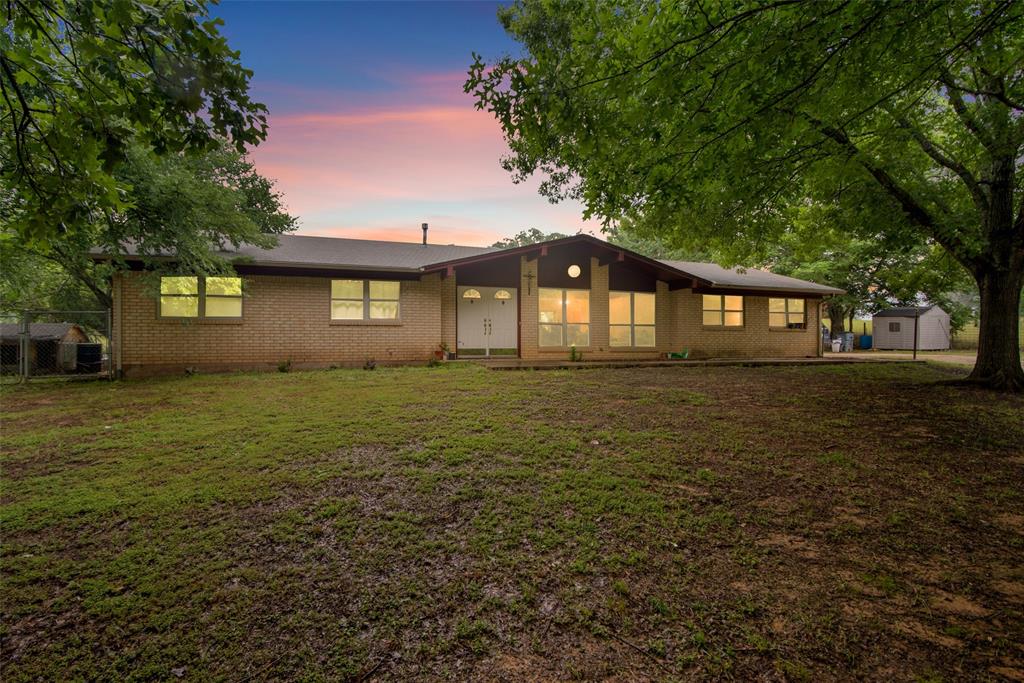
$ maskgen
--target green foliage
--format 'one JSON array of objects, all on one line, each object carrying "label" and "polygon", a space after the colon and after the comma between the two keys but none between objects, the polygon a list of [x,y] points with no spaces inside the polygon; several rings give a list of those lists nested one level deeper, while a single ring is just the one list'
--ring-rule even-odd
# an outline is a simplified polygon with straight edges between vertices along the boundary
[{"label": "green foliage", "polygon": [[[236,247],[243,243],[272,246],[276,235],[294,229],[296,220],[285,212],[271,181],[257,173],[250,161],[225,141],[200,154],[173,153],[159,158],[137,144],[130,147],[125,161],[115,172],[116,181],[128,188],[126,207],[104,219],[52,237],[47,243],[25,242],[13,226],[7,225],[0,232],[0,255],[6,266],[0,273],[0,296],[5,304],[11,301],[51,301],[43,307],[64,308],[67,297],[56,292],[54,278],[63,283],[70,275],[102,306],[109,306],[108,277],[114,270],[126,267],[122,257],[129,246],[155,274],[172,269],[182,272],[205,274],[231,273],[231,262],[210,249],[216,245]],[[109,262],[94,263],[86,253],[94,248],[112,256]],[[174,263],[166,260],[168,253],[176,256]]]},{"label": "green foliage", "polygon": [[7,224],[28,243],[47,243],[124,211],[130,206],[129,181],[115,174],[134,148],[162,155],[219,147],[221,138],[229,139],[238,151],[266,137],[265,107],[249,99],[247,91],[252,72],[242,67],[238,55],[218,32],[222,20],[209,18],[206,0],[185,0],[155,4],[141,0],[16,2],[5,3],[2,14],[5,29],[0,34],[0,184],[15,200]]},{"label": "green foliage", "polygon": [[606,237],[609,242],[652,258],[657,259],[685,261],[701,261],[706,262],[715,261],[718,256],[705,245],[701,245],[686,247],[669,245],[665,239],[660,237],[657,230],[644,229],[637,226],[634,221],[627,218],[621,221],[616,225],[610,226],[604,230]]},{"label": "green foliage", "polygon": [[552,240],[563,238],[569,236],[564,234],[555,232],[545,233],[535,227],[530,229],[521,231],[513,236],[496,241],[490,246],[498,248],[510,248],[530,245]]},{"label": "green foliage", "polygon": [[607,224],[629,217],[641,222],[666,243],[689,248],[714,248],[735,256],[777,241],[790,227],[790,211],[808,202],[845,203],[851,196],[885,220],[846,227],[857,238],[876,241],[880,235],[910,245],[925,238],[939,245],[974,276],[982,295],[982,335],[976,379],[1024,389],[1024,374],[1016,360],[1016,320],[1024,274],[1024,207],[1021,193],[1024,129],[1024,4],[1007,2],[883,3],[800,0],[781,2],[588,4],[568,0],[520,1],[498,12],[504,27],[524,48],[522,56],[508,56],[487,65],[477,55],[464,88],[502,124],[511,153],[502,162],[517,180],[541,173],[541,192],[554,201],[572,196]]}]

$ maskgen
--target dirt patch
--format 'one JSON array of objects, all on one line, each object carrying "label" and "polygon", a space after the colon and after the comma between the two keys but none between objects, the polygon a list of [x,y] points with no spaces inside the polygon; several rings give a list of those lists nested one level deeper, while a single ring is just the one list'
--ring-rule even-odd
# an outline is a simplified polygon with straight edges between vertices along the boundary
[{"label": "dirt patch", "polygon": [[989,583],[994,589],[1011,601],[1016,603],[1020,603],[1024,602],[1024,581],[993,580]]},{"label": "dirt patch", "polygon": [[901,619],[893,623],[892,629],[899,633],[905,635],[933,644],[948,648],[959,649],[963,647],[963,641],[949,635],[945,635],[930,627],[917,621],[905,619]]},{"label": "dirt patch", "polygon": [[944,591],[937,590],[930,600],[930,604],[935,610],[957,615],[974,618],[982,618],[987,616],[992,612],[964,596],[951,594]]},{"label": "dirt patch", "polygon": [[996,523],[1004,527],[1012,530],[1020,534],[1024,534],[1024,514],[1003,513],[994,517]]},{"label": "dirt patch", "polygon": [[819,557],[819,553],[813,543],[807,539],[802,537],[788,534],[773,534],[768,537],[757,541],[759,545],[766,546],[784,553],[789,553],[807,559],[815,559]]}]

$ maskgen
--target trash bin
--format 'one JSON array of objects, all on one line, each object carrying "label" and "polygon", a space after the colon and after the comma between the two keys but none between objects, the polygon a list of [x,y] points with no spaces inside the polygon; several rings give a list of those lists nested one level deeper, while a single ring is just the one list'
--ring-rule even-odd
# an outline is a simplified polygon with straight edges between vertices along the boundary
[{"label": "trash bin", "polygon": [[841,339],[832,339],[831,344],[832,352],[836,353],[842,351],[842,343]]},{"label": "trash bin", "polygon": [[844,332],[841,336],[841,350],[844,352],[852,352],[854,348],[854,333],[850,332]]},{"label": "trash bin", "polygon": [[872,335],[861,335],[860,340],[860,348],[863,350],[868,350],[872,348]]}]

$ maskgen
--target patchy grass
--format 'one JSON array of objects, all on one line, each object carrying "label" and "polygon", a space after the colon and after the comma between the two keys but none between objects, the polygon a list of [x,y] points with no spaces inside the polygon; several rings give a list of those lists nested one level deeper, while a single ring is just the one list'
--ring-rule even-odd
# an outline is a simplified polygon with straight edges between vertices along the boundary
[{"label": "patchy grass", "polygon": [[918,364],[775,368],[668,368],[496,373],[473,367],[323,371],[3,389],[1,651],[4,681],[47,679],[392,679],[657,678],[954,680],[1024,674],[1024,400],[936,384],[949,373]]}]

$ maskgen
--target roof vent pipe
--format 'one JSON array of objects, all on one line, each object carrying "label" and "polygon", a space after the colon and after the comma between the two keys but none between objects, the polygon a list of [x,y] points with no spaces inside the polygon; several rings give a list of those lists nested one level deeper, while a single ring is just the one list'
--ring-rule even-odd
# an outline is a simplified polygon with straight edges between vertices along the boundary
[{"label": "roof vent pipe", "polygon": [[428,223],[422,223],[423,241],[422,240],[423,245],[427,245],[427,243]]}]

